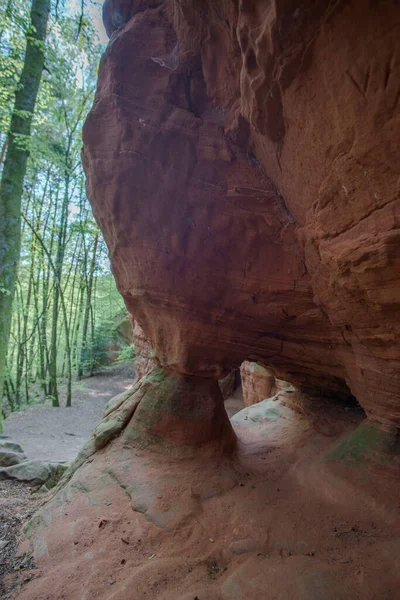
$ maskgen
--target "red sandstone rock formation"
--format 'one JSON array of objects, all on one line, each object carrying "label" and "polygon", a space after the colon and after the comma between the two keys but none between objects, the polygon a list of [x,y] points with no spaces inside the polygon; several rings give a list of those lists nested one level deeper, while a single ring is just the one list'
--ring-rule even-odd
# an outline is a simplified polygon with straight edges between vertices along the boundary
[{"label": "red sandstone rock formation", "polygon": [[133,338],[135,350],[135,367],[137,375],[137,379],[140,379],[149,373],[156,365],[154,358],[154,353],[150,344],[139,324],[132,318],[131,319],[133,334]]},{"label": "red sandstone rock formation", "polygon": [[242,384],[243,398],[245,406],[250,406],[258,403],[274,395],[275,391],[275,377],[273,373],[270,369],[261,366],[256,363],[245,361],[240,368],[240,372]]},{"label": "red sandstone rock formation", "polygon": [[247,359],[271,365],[279,376],[302,387],[319,391],[353,393],[372,418],[389,425],[400,421],[399,320],[399,116],[399,10],[395,0],[368,4],[360,0],[326,3],[261,0],[221,1],[107,0],[103,13],[111,40],[101,65],[96,100],[84,130],[84,160],[94,212],[108,244],[114,273],[128,307],[150,339],[159,362],[173,372],[218,378]]},{"label": "red sandstone rock formation", "polygon": [[[108,405],[104,417],[51,499],[31,523],[33,555],[41,574],[22,591],[21,600],[43,597],[142,599],[262,597],[268,588],[279,598],[389,598],[400,585],[395,557],[398,550],[399,388],[399,228],[398,168],[399,154],[399,12],[397,2],[260,0],[107,0],[103,14],[111,40],[100,67],[98,93],[84,132],[84,160],[94,212],[107,241],[115,277],[129,309],[149,340],[158,368]],[[287,390],[274,399],[242,411],[229,423],[216,380],[248,359],[272,367],[275,374],[306,389],[356,395],[371,420],[333,403]]]},{"label": "red sandstone rock formation", "polygon": [[[151,370],[157,366],[154,352],[148,339],[139,325],[131,316],[130,318],[133,331],[133,335],[135,350],[135,366],[137,374],[137,379],[140,379],[152,371]],[[233,392],[235,388],[235,373],[231,372],[218,382],[224,399],[228,398]]]}]

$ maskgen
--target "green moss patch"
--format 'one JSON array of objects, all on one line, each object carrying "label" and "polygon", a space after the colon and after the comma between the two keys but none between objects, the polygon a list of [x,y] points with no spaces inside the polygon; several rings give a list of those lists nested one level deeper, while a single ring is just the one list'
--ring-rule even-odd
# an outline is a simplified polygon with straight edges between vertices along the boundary
[{"label": "green moss patch", "polygon": [[389,432],[384,430],[378,423],[372,421],[366,420],[353,432],[345,438],[328,454],[327,459],[340,461],[353,462],[362,460],[373,454],[380,456],[384,460],[389,460],[400,453],[400,442],[398,430]]}]

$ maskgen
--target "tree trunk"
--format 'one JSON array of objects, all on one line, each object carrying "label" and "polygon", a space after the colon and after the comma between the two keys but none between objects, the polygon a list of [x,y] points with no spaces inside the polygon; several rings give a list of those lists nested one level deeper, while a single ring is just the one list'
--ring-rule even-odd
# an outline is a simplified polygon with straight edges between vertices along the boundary
[{"label": "tree trunk", "polygon": [[[85,350],[87,349],[87,338],[90,314],[92,303],[92,298],[94,275],[96,264],[97,250],[99,238],[99,234],[97,234],[94,241],[92,257],[90,266],[89,277],[87,283],[87,287],[86,302],[83,325],[81,354],[80,363],[78,369],[78,379],[82,378],[83,374],[83,366]],[[93,352],[93,343],[92,348],[90,364],[90,374],[93,375],[93,360],[92,356]]]},{"label": "tree trunk", "polygon": [[4,388],[5,363],[11,322],[12,306],[20,248],[21,202],[24,181],[29,153],[28,143],[31,131],[32,119],[44,64],[44,44],[50,7],[50,0],[32,0],[31,11],[31,26],[27,36],[27,43],[23,69],[15,96],[15,104],[12,116],[7,148],[0,185],[0,432],[2,428],[2,411],[1,406]]},{"label": "tree trunk", "polygon": [[[67,170],[65,178],[65,183],[64,196],[61,211],[61,218],[60,227],[58,235],[57,250],[54,275],[55,279],[55,285],[53,295],[52,322],[51,332],[50,355],[50,394],[52,398],[52,403],[53,407],[59,407],[58,388],[57,381],[58,373],[57,368],[58,340],[59,310],[60,294],[62,290],[61,284],[65,251],[65,247],[68,219],[69,193],[70,176]],[[69,152],[69,147],[68,147],[66,160],[68,160]]]}]

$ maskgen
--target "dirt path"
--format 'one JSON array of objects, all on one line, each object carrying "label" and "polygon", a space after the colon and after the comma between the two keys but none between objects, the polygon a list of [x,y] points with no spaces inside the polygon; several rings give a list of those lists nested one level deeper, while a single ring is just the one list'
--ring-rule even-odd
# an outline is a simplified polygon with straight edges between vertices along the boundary
[{"label": "dirt path", "polygon": [[[56,408],[34,405],[23,411],[11,414],[4,422],[4,434],[10,436],[12,440],[21,445],[28,459],[33,459],[59,461],[70,461],[74,460],[79,450],[90,436],[97,422],[102,419],[104,408],[109,400],[116,395],[128,389],[133,384],[135,377],[135,371],[132,365],[123,364],[75,384],[73,394],[73,406],[69,408]],[[61,404],[63,404],[63,392],[61,388]]]}]

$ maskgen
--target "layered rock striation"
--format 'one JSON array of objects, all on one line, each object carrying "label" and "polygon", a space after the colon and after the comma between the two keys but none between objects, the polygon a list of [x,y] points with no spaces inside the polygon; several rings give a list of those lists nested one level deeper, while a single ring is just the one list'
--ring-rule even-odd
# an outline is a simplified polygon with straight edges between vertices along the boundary
[{"label": "layered rock striation", "polygon": [[399,10],[395,0],[367,4],[359,0],[325,3],[263,0],[259,1],[107,0],[104,9],[105,24],[111,39],[101,64],[95,103],[85,126],[83,156],[94,213],[108,244],[114,275],[128,308],[151,342],[158,363],[174,374],[218,379],[247,360],[270,366],[278,376],[310,392],[355,395],[370,417],[386,427],[400,424],[399,318],[400,219],[399,204]]}]

